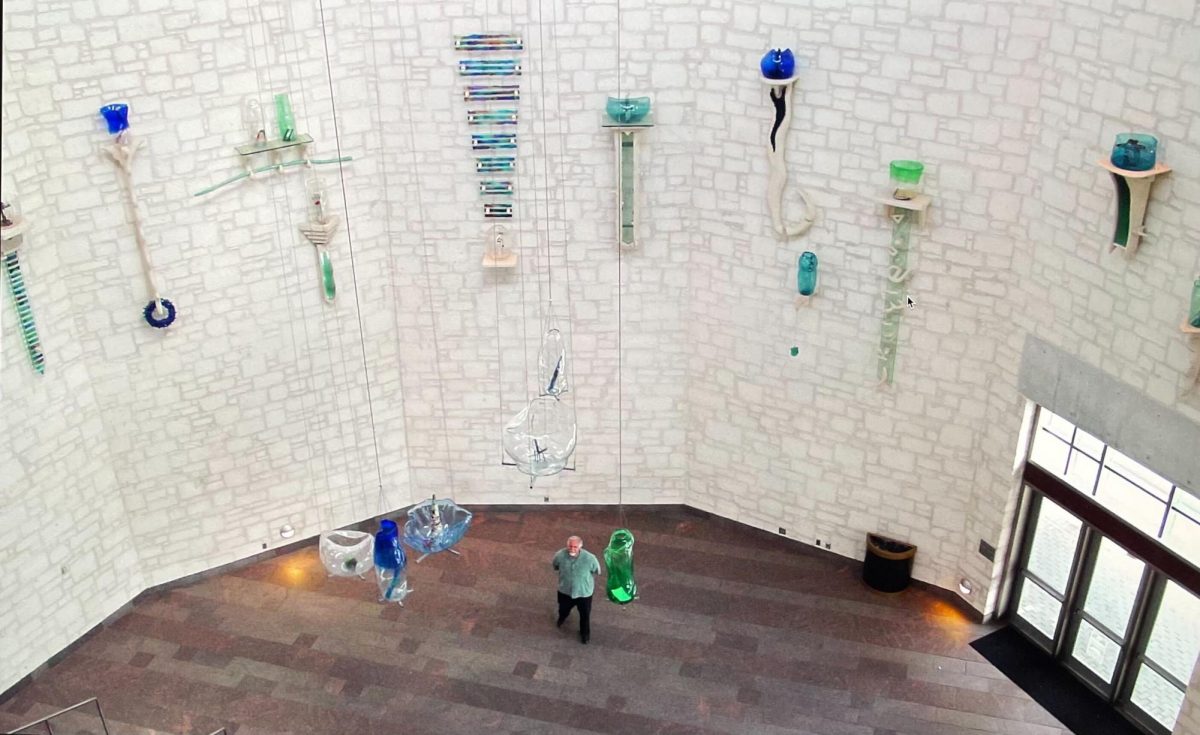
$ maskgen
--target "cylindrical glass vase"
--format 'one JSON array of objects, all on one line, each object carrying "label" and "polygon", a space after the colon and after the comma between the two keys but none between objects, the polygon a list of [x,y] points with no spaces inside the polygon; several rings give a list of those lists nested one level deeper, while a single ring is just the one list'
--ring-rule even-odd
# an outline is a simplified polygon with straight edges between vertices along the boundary
[{"label": "cylindrical glass vase", "polygon": [[903,201],[910,200],[920,193],[920,182],[924,167],[922,163],[912,160],[893,160],[889,164],[891,182],[894,198]]},{"label": "cylindrical glass vase", "polygon": [[277,124],[281,139],[285,141],[293,141],[296,136],[296,126],[293,112],[289,96],[285,93],[275,94],[275,103]]}]

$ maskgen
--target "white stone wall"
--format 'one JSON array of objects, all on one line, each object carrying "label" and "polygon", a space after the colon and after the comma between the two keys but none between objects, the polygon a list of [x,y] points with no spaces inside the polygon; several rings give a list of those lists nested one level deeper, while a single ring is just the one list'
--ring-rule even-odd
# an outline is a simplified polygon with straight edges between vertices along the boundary
[{"label": "white stone wall", "polygon": [[[881,531],[918,543],[917,577],[951,588],[970,576],[982,608],[994,569],[974,551],[980,537],[997,542],[1013,488],[1012,465],[1024,405],[1014,386],[1022,339],[1031,330],[1197,418],[1197,398],[1177,399],[1189,355],[1177,329],[1197,255],[1197,95],[1183,70],[1195,61],[1195,4],[1039,3],[921,0],[885,4],[606,2],[324,2],[324,28],[315,2],[5,2],[3,184],[36,222],[26,269],[50,368],[39,378],[25,365],[10,305],[1,307],[5,435],[36,426],[0,451],[5,530],[33,523],[39,540],[65,525],[90,559],[61,606],[60,558],[0,546],[0,601],[37,589],[2,619],[0,690],[143,588],[279,545],[278,526],[290,522],[302,537],[438,493],[469,503],[684,502],[857,557],[866,531]],[[481,270],[483,227],[452,35],[514,29],[526,34],[516,230],[523,258],[516,273]],[[317,156],[354,155],[353,164],[317,169],[346,224],[332,249],[340,294],[334,306],[321,303],[313,252],[295,230],[305,217],[303,173],[269,177],[197,199],[191,193],[237,170],[243,100],[258,97],[272,123],[271,94],[289,90],[301,129],[314,135]],[[499,428],[529,394],[552,276],[555,314],[570,331],[580,444],[574,471],[535,484],[500,463]],[[887,161],[904,156],[927,162],[925,189],[935,198],[927,226],[913,235],[913,310],[904,314],[894,387],[874,386],[889,225],[875,199],[887,190]],[[789,151],[791,180],[814,195],[822,214],[809,235],[785,244],[771,235],[765,205],[765,148],[772,112],[754,68],[764,49],[784,44],[809,61],[797,89]],[[1112,218],[1111,184],[1092,163],[1122,128],[1154,130],[1175,173],[1156,186],[1148,226],[1155,236],[1132,261],[1103,253]],[[112,100],[131,102],[134,133],[147,143],[135,173],[153,258],[180,320],[166,333],[149,329],[139,316],[146,299],[131,228],[95,109]],[[617,90],[654,96],[657,126],[642,139],[642,248],[617,255],[612,138],[598,127],[604,98]],[[793,309],[796,257],[806,249],[821,257],[821,289],[809,308]],[[59,616],[35,646],[6,632],[37,624],[52,605]]]}]

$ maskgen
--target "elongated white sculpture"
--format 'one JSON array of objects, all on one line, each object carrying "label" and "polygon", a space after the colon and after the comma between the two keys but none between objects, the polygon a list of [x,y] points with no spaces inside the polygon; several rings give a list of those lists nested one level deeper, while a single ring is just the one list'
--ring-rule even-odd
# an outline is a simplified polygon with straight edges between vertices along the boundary
[{"label": "elongated white sculpture", "polygon": [[808,231],[815,220],[816,209],[803,189],[795,188],[805,205],[804,216],[798,223],[790,224],[785,220],[783,212],[783,196],[788,180],[786,161],[787,138],[792,118],[790,97],[797,79],[794,60],[790,50],[783,51],[771,50],[763,59],[760,65],[762,83],[768,86],[768,94],[774,109],[774,119],[768,141],[768,155],[769,173],[767,191],[767,198],[773,229],[781,236],[787,238],[798,237]]}]

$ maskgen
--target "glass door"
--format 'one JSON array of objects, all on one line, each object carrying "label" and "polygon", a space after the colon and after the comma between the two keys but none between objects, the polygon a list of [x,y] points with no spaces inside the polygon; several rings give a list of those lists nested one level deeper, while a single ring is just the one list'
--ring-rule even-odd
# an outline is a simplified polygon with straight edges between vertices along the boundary
[{"label": "glass door", "polygon": [[1075,576],[1074,572],[1079,556],[1083,530],[1082,522],[1057,504],[1034,491],[1030,511],[1029,530],[1026,534],[1019,575],[1014,593],[1015,605],[1014,625],[1052,654],[1056,654],[1065,620],[1064,607]]},{"label": "glass door", "polygon": [[1135,607],[1148,580],[1148,569],[1144,562],[1128,553],[1124,548],[1100,534],[1092,533],[1087,544],[1082,566],[1079,589],[1076,599],[1081,600],[1072,608],[1065,644],[1067,666],[1106,698],[1110,698],[1118,682],[1116,676],[1127,653]]},{"label": "glass door", "polygon": [[1200,654],[1200,599],[1173,581],[1163,579],[1153,586],[1147,618],[1150,622],[1143,637],[1145,642],[1132,660],[1131,672],[1132,680],[1125,709],[1149,731],[1166,734],[1172,731],[1183,703],[1193,665]]}]

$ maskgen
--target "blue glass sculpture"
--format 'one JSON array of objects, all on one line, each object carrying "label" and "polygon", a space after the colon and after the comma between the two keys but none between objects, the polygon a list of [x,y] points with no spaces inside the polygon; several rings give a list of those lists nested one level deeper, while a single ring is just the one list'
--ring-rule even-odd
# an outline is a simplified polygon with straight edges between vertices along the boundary
[{"label": "blue glass sculpture", "polygon": [[818,260],[816,255],[809,250],[801,254],[798,261],[797,282],[798,291],[801,296],[812,296],[816,289],[818,273]]},{"label": "blue glass sculpture", "polygon": [[606,113],[614,121],[620,123],[636,123],[642,121],[649,113],[651,106],[651,99],[647,97],[608,97],[606,104]]},{"label": "blue glass sculpture", "polygon": [[381,529],[375,535],[373,560],[375,565],[381,601],[385,602],[392,601],[402,604],[403,600],[411,591],[407,584],[405,569],[407,565],[407,559],[399,540],[397,523],[385,519],[380,522]]},{"label": "blue glass sculpture", "polygon": [[763,76],[769,79],[787,80],[792,78],[795,73],[795,58],[791,49],[770,49],[762,58],[760,62],[760,68]]},{"label": "blue glass sculpture", "polygon": [[410,548],[423,553],[418,562],[430,554],[446,551],[456,554],[459,553],[451,548],[460,541],[465,534],[473,517],[471,512],[459,506],[450,499],[438,499],[434,497],[410,508],[404,530],[404,541]]},{"label": "blue glass sculpture", "polygon": [[104,118],[110,135],[118,135],[128,129],[128,114],[129,108],[127,104],[121,103],[113,103],[100,108],[100,112]]},{"label": "blue glass sculpture", "polygon": [[1156,160],[1157,139],[1151,135],[1134,133],[1122,133],[1117,135],[1110,159],[1113,165],[1124,170],[1133,171],[1147,171],[1154,168]]}]

